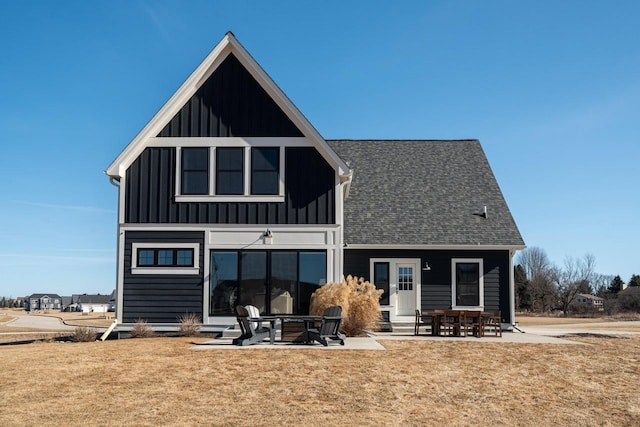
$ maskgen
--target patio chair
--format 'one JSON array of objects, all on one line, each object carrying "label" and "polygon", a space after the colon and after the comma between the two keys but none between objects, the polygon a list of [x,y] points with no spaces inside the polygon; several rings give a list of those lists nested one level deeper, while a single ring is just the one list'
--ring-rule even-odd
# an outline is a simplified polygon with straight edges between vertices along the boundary
[{"label": "patio chair", "polygon": [[464,311],[456,310],[444,310],[440,323],[441,333],[444,336],[464,336],[462,333],[462,326],[464,315]]},{"label": "patio chair", "polygon": [[425,327],[425,333],[433,333],[433,316],[429,315],[421,314],[420,310],[416,309],[415,312],[416,313],[414,329],[414,335],[419,335],[420,331],[420,327]]},{"label": "patio chair", "polygon": [[494,312],[483,312],[481,316],[482,318],[482,325],[483,335],[490,335],[498,337],[502,337],[501,314],[500,310]]},{"label": "patio chair", "polygon": [[465,335],[472,335],[476,337],[483,337],[482,319],[480,311],[465,311],[462,324],[462,328]]},{"label": "patio chair", "polygon": [[339,330],[342,319],[342,307],[338,306],[330,306],[324,312],[319,327],[307,329],[307,343],[313,343],[314,340],[319,342],[324,346],[328,346],[327,338],[338,341],[343,345],[346,338],[344,334],[340,333]]},{"label": "patio chair", "polygon": [[250,306],[244,307],[239,304],[236,308],[237,320],[240,327],[241,333],[240,337],[234,339],[233,344],[241,346],[249,345],[263,341],[265,338],[269,337],[271,345],[275,340],[275,330],[270,324],[267,326],[262,326],[258,309],[254,306]]}]

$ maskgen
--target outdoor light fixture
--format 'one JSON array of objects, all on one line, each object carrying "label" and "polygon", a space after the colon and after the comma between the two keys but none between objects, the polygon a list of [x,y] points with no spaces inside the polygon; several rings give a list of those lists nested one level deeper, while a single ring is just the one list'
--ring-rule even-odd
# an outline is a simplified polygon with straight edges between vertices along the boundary
[{"label": "outdoor light fixture", "polygon": [[270,229],[267,229],[263,234],[262,236],[264,240],[264,244],[269,244],[269,245],[273,243],[273,237],[272,233]]},{"label": "outdoor light fixture", "polygon": [[424,266],[422,269],[424,271],[430,271],[431,269],[430,265],[429,265],[428,261],[425,261]]}]

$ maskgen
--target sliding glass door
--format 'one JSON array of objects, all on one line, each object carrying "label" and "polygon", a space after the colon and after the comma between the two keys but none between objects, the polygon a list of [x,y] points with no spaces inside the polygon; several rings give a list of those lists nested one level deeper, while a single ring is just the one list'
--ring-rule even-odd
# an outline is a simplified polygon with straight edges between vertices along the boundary
[{"label": "sliding glass door", "polygon": [[211,252],[210,291],[210,315],[234,315],[236,305],[254,305],[264,314],[308,314],[311,296],[318,287],[326,282],[326,251],[217,251]]}]

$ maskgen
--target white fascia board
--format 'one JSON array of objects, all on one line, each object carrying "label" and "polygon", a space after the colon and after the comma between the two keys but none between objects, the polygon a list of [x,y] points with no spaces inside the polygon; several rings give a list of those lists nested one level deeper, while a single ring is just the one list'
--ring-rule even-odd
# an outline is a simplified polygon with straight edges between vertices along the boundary
[{"label": "white fascia board", "polygon": [[337,168],[340,175],[348,174],[349,168],[346,164],[328,144],[320,134],[286,95],[240,43],[234,36],[230,40],[230,44],[234,47],[233,52],[237,58],[282,110],[302,132],[305,136],[313,140],[316,144],[316,148],[331,165]]},{"label": "white fascia board", "polygon": [[230,33],[227,33],[202,62],[152,118],[114,161],[105,172],[110,176],[116,178],[122,177],[130,164],[136,159],[146,146],[147,139],[156,136],[195,93],[202,84],[204,75],[210,75],[218,67],[231,51],[230,47]]},{"label": "white fascia board", "polygon": [[374,244],[351,244],[347,242],[345,249],[378,249],[401,250],[521,250],[527,247],[523,245],[396,245]]},{"label": "white fascia board", "polygon": [[324,139],[295,106],[275,83],[229,31],[223,38],[188,78],[128,145],[105,171],[107,175],[116,179],[123,177],[128,167],[140,154],[149,143],[149,138],[155,137],[177,113],[226,58],[232,52],[236,57],[266,92],[301,131],[307,137],[312,140],[316,148],[327,161],[334,167],[338,169],[340,175],[347,174],[350,170],[341,158],[331,149]]}]

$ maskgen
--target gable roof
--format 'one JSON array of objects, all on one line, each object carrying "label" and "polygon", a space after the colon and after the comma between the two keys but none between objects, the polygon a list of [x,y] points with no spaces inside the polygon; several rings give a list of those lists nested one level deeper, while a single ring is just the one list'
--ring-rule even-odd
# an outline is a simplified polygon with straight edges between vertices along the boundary
[{"label": "gable roof", "polygon": [[77,295],[77,299],[74,302],[78,304],[82,303],[87,304],[105,304],[110,302],[111,296],[109,295],[104,295],[96,294],[98,295],[85,294]]},{"label": "gable roof", "polygon": [[45,297],[52,298],[56,298],[60,299],[61,297],[57,294],[36,293],[34,294],[32,294],[25,298],[32,299],[39,299]]},{"label": "gable roof", "polygon": [[329,146],[318,132],[239,42],[230,31],[224,37],[170,98],[119,155],[105,171],[107,175],[116,180],[120,180],[124,175],[128,167],[140,154],[149,143],[149,139],[157,136],[176,115],[231,53],[272,99],[276,104],[301,132],[304,136],[310,139],[321,154],[329,163],[337,169],[340,175],[346,175],[349,171],[347,166],[342,160]]},{"label": "gable roof", "polygon": [[[478,140],[329,140],[327,141],[354,171],[350,193],[344,207],[344,241],[350,247],[361,245],[410,247],[423,246],[435,247],[464,246],[524,249],[524,243]],[[483,217],[484,207],[487,206],[487,216]]]},{"label": "gable roof", "polygon": [[596,296],[597,295],[587,294],[581,294],[583,293],[576,295],[578,296],[589,300],[596,301],[604,301],[604,298]]}]

